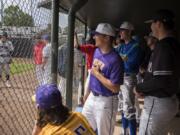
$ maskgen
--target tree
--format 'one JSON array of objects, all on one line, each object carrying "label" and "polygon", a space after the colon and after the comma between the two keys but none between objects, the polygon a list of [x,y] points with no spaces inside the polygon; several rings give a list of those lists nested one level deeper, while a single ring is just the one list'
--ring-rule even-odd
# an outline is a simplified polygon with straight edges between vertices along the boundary
[{"label": "tree", "polygon": [[[76,18],[75,23],[75,29],[77,33],[83,33],[85,28],[84,29],[84,24],[78,20]],[[68,33],[68,27],[67,25],[64,29],[63,33],[66,34]]]},{"label": "tree", "polygon": [[33,16],[31,16],[28,14],[22,11],[19,7],[20,6],[15,5],[17,6],[12,5],[8,7],[4,10],[4,25],[9,26],[18,26],[16,27],[25,26],[34,26],[34,21],[32,17]]},{"label": "tree", "polygon": [[75,23],[75,27],[83,27],[83,23],[76,19]]}]

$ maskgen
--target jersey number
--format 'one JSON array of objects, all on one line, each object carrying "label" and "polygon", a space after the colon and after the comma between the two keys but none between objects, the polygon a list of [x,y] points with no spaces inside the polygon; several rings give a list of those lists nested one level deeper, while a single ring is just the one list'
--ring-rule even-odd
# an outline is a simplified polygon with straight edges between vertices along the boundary
[{"label": "jersey number", "polygon": [[74,130],[76,134],[77,135],[82,135],[86,130],[81,124],[79,127]]}]

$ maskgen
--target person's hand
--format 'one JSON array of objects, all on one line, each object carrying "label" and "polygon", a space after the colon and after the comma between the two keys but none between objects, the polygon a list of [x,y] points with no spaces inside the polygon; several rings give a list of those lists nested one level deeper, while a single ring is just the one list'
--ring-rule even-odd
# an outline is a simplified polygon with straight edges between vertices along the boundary
[{"label": "person's hand", "polygon": [[141,74],[145,73],[146,70],[144,68],[140,67],[139,70],[139,71]]},{"label": "person's hand", "polygon": [[93,65],[91,70],[91,74],[95,76],[96,76],[100,73],[100,69],[99,65]]},{"label": "person's hand", "polygon": [[122,60],[125,61],[129,60],[128,59],[128,57],[126,56],[122,56]]},{"label": "person's hand", "polygon": [[144,98],[144,94],[140,92],[138,92],[137,93],[136,86],[133,90],[134,93],[137,98]]},{"label": "person's hand", "polygon": [[82,66],[82,64],[78,64],[78,67],[81,68]]},{"label": "person's hand", "polygon": [[77,43],[75,41],[74,44],[74,48],[78,49],[77,48],[79,47]]}]

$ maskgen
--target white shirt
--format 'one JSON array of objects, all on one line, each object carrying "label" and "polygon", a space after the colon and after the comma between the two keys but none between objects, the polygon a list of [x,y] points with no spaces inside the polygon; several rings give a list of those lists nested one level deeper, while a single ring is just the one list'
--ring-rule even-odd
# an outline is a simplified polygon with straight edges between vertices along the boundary
[{"label": "white shirt", "polygon": [[50,72],[51,66],[51,45],[49,42],[43,49],[43,58],[47,58],[47,61],[44,67],[45,70],[49,70]]}]

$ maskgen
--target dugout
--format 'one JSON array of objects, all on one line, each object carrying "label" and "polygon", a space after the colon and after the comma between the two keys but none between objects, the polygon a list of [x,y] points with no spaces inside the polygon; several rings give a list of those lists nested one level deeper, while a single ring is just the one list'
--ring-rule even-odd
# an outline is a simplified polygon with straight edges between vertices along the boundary
[{"label": "dugout", "polygon": [[[76,17],[87,26],[91,29],[94,29],[99,22],[107,22],[113,25],[118,28],[120,24],[124,21],[129,21],[133,23],[136,29],[136,33],[144,34],[150,32],[149,26],[145,25],[143,22],[149,18],[153,12],[159,9],[169,9],[173,11],[175,15],[176,20],[175,21],[177,34],[180,30],[180,20],[179,7],[178,0],[171,1],[169,0],[113,0],[58,0],[51,2],[51,0],[45,0],[38,4],[39,8],[40,7],[51,9],[52,8],[53,15],[52,26],[52,44],[54,41],[53,47],[56,51],[57,34],[58,20],[58,13],[59,11],[68,14],[68,23],[69,27],[68,34],[68,41],[69,51],[68,55],[69,57],[68,64],[67,69],[68,67],[67,82],[67,100],[68,98],[67,105],[72,109],[72,79],[73,73],[72,75],[73,53],[73,43],[74,23]],[[52,73],[55,73],[56,68],[54,66],[52,69]],[[56,52],[54,52],[53,57],[55,58],[54,61],[55,63],[56,57]]]}]

